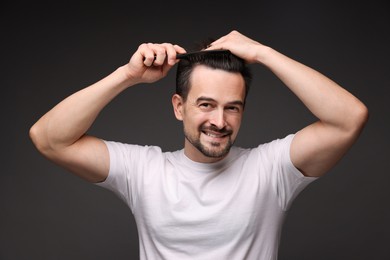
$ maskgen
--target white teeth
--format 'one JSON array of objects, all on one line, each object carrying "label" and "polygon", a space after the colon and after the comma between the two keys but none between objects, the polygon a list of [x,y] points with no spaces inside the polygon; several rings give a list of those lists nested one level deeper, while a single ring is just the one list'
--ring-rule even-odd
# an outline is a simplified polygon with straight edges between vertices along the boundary
[{"label": "white teeth", "polygon": [[211,137],[215,138],[219,137],[219,135],[211,134],[212,133],[207,133],[205,134]]}]

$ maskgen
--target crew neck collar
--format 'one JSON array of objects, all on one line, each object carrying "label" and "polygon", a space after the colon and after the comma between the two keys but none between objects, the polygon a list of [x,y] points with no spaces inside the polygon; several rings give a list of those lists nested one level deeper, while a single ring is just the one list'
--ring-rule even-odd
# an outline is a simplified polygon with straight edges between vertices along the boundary
[{"label": "crew neck collar", "polygon": [[181,150],[179,156],[183,163],[192,168],[203,171],[211,171],[222,168],[230,163],[236,152],[236,148],[232,147],[227,155],[222,159],[218,161],[214,162],[206,163],[198,162],[194,161],[187,156],[184,152],[184,149]]}]

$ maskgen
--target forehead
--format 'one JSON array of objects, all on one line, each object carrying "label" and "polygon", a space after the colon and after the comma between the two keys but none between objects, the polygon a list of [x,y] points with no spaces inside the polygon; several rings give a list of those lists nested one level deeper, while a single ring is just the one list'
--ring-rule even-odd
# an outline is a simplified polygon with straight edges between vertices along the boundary
[{"label": "forehead", "polygon": [[241,74],[237,72],[230,72],[219,69],[215,69],[202,65],[200,65],[195,67],[192,73],[191,78],[191,87],[187,98],[196,99],[201,96],[205,96],[218,100],[230,102],[231,100],[240,101],[244,102],[245,92],[245,83],[243,78]]}]

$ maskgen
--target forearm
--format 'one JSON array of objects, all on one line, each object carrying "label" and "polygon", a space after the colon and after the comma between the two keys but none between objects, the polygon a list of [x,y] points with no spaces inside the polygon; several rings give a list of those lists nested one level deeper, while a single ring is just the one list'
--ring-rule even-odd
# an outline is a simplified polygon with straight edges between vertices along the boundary
[{"label": "forearm", "polygon": [[106,77],[96,83],[73,94],[61,102],[39,119],[30,130],[30,136],[37,147],[41,150],[56,149],[68,146],[72,144],[85,134],[103,108],[116,96],[132,84],[125,73],[123,67],[121,67]]},{"label": "forearm", "polygon": [[263,65],[275,74],[303,103],[319,120],[297,132],[291,145],[290,152],[292,163],[307,176],[320,176],[328,171],[345,153],[355,141],[368,119],[368,111],[364,104],[351,94],[327,77],[313,69],[286,56],[271,48],[249,38],[236,31],[232,32],[220,38],[211,44],[210,49],[227,49],[244,60],[248,63],[258,63]]},{"label": "forearm", "polygon": [[366,119],[367,110],[363,104],[351,94],[330,79],[315,70],[288,57],[271,48],[249,38],[236,31],[232,32],[220,38],[211,44],[210,50],[215,49],[228,49],[238,56],[250,63],[258,63],[262,64],[272,71],[304,104],[320,121],[320,123],[329,126],[335,126],[340,129],[344,129],[359,128]]},{"label": "forearm", "polygon": [[336,83],[327,77],[313,69],[290,58],[268,47],[260,46],[259,49],[258,62],[262,63],[274,73],[305,105],[322,123],[332,126],[336,126],[344,129],[348,129],[357,127],[365,117],[366,109],[364,105],[356,98]]}]

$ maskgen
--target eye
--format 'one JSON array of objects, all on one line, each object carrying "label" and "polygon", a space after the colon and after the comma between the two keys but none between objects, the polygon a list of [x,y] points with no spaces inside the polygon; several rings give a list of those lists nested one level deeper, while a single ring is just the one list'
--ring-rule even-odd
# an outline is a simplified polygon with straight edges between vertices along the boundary
[{"label": "eye", "polygon": [[199,106],[200,108],[205,109],[211,109],[212,108],[212,104],[210,103],[200,103]]},{"label": "eye", "polygon": [[240,110],[240,108],[236,106],[231,106],[227,107],[227,110],[233,112],[239,112]]}]

